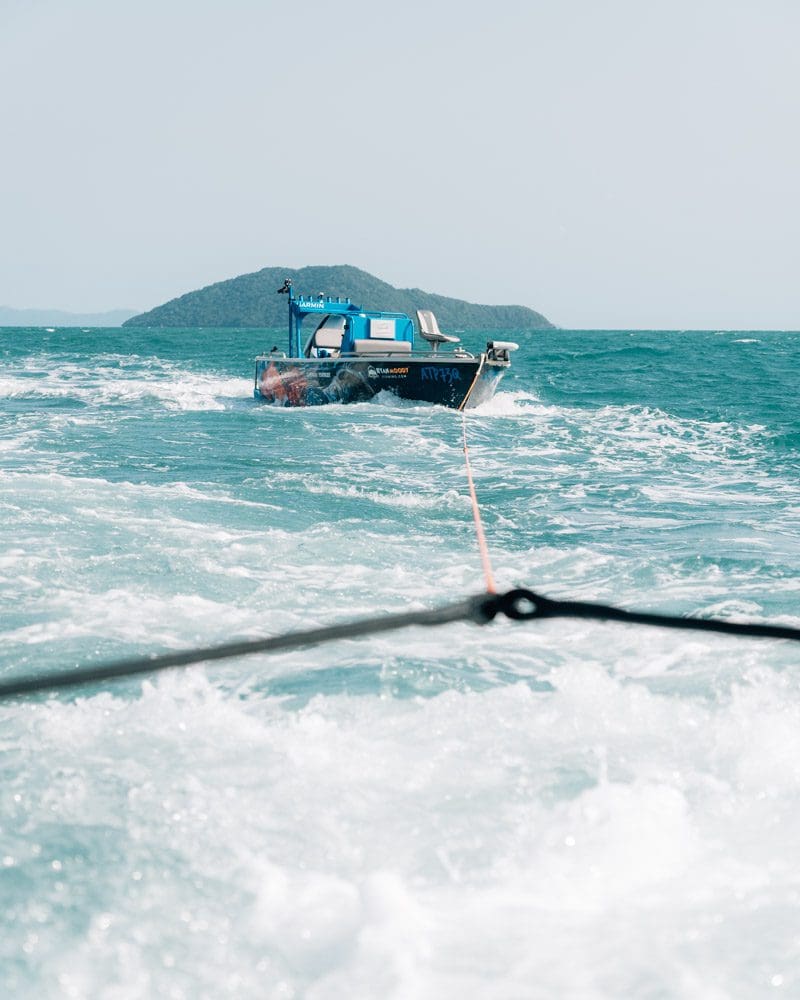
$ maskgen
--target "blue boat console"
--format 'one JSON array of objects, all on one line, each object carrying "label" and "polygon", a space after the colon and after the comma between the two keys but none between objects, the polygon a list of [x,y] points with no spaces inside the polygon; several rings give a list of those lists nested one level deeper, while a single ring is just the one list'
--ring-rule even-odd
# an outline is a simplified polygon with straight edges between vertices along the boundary
[{"label": "blue boat console", "polygon": [[[289,300],[289,357],[322,357],[374,353],[408,353],[413,350],[414,336],[413,321],[402,313],[366,311],[351,302],[350,298],[332,297],[321,294],[314,297],[294,296],[290,283],[286,283]],[[304,322],[309,317],[314,317],[314,329],[304,342]]]}]

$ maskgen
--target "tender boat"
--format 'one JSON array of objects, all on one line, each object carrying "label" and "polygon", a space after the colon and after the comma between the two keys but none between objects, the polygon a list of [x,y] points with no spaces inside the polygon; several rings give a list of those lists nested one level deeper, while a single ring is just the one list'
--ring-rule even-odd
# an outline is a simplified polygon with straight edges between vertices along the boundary
[{"label": "tender boat", "polygon": [[[462,409],[472,408],[491,398],[510,363],[510,355],[519,345],[509,341],[489,341],[484,352],[477,356],[459,347],[459,338],[441,332],[433,312],[417,310],[418,333],[427,343],[427,350],[414,350],[415,327],[411,319],[403,313],[368,311],[344,298],[295,296],[289,279],[278,292],[288,296],[289,316],[288,355],[275,349],[255,359],[255,399],[282,406],[303,406],[366,401],[385,389],[402,398]],[[302,329],[307,317],[313,317],[313,328],[307,336]]]}]

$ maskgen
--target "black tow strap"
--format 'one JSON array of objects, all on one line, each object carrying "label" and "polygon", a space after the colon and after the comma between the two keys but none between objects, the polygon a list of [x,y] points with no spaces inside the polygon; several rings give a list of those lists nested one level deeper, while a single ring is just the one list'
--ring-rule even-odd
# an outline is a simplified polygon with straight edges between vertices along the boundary
[{"label": "black tow strap", "polygon": [[502,594],[481,594],[440,608],[373,617],[335,625],[291,632],[267,638],[240,641],[170,653],[131,658],[103,664],[55,671],[44,674],[0,681],[0,699],[136,676],[203,662],[264,653],[286,652],[337,640],[354,638],[391,631],[410,626],[436,626],[462,621],[484,625],[500,614],[517,621],[550,618],[577,618],[718,633],[746,637],[800,640],[800,628],[756,623],[740,623],[717,619],[702,619],[624,610],[604,604],[550,599],[526,589],[516,588]]}]

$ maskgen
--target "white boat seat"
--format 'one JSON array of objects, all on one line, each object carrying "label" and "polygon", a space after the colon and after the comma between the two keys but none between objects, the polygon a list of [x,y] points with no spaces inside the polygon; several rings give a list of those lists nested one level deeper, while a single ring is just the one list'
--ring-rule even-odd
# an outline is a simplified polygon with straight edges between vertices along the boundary
[{"label": "white boat seat", "polygon": [[344,334],[345,324],[345,317],[332,315],[325,317],[316,329],[314,335],[314,346],[339,348]]},{"label": "white boat seat", "polygon": [[334,349],[340,349],[343,336],[343,327],[339,329],[322,328],[317,331],[314,338],[314,345],[318,347]]},{"label": "white boat seat", "polygon": [[439,329],[438,323],[434,313],[429,310],[417,310],[417,317],[420,335],[426,340],[433,345],[434,353],[438,350],[439,345],[443,343],[460,343],[460,338],[451,335],[445,334]]},{"label": "white boat seat", "polygon": [[341,316],[326,316],[315,330],[307,344],[304,352],[306,356],[328,357],[337,355],[340,350],[345,330],[345,318]]},{"label": "white boat seat", "polygon": [[353,349],[356,354],[401,354],[411,353],[412,345],[409,341],[392,340],[394,341],[365,339],[357,339],[353,341]]}]

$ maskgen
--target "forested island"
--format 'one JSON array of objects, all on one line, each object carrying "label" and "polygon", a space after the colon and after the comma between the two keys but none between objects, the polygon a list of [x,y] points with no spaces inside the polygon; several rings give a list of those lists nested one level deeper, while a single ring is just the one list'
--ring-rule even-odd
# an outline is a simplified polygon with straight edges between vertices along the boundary
[{"label": "forested island", "polygon": [[480,305],[415,289],[398,289],[364,271],[349,265],[336,266],[311,266],[298,269],[271,267],[223,281],[183,295],[127,320],[122,326],[137,327],[183,327],[283,328],[287,322],[286,298],[275,293],[287,278],[291,280],[296,293],[309,295],[322,294],[346,297],[369,310],[402,312],[414,317],[416,309],[429,309],[434,311],[443,330],[533,330],[550,329],[554,326],[541,314],[527,307],[518,305]]}]

